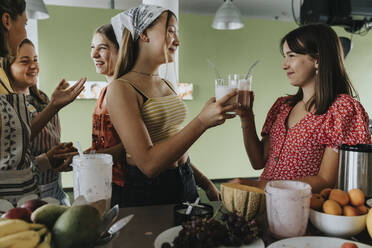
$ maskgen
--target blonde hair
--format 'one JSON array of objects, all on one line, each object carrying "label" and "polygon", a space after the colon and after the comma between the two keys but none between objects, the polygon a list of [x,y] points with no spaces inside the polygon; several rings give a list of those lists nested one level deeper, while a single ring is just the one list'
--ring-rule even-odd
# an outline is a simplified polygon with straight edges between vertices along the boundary
[{"label": "blonde hair", "polygon": [[130,32],[126,27],[123,32],[122,40],[119,51],[118,61],[115,68],[114,78],[117,79],[121,77],[132,69],[137,59],[138,55],[138,42],[139,41],[135,42],[133,40]]}]

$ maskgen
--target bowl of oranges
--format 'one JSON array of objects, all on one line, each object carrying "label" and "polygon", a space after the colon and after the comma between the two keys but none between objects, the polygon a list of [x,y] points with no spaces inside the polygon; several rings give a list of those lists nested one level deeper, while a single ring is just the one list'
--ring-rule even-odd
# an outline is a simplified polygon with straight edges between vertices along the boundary
[{"label": "bowl of oranges", "polygon": [[365,230],[367,214],[369,210],[365,203],[365,197],[363,192],[359,189],[352,189],[347,192],[345,192],[339,189],[332,189],[328,188],[321,191],[320,194],[312,194],[311,201],[310,220],[313,225],[322,232],[330,236],[345,237],[351,237]]}]

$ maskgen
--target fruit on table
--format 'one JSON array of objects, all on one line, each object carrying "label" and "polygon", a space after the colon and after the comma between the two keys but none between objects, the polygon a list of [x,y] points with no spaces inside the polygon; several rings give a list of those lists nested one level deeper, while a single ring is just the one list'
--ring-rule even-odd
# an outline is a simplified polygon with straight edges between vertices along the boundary
[{"label": "fruit on table", "polygon": [[313,209],[317,210],[321,210],[322,208],[322,206],[325,200],[324,199],[322,195],[320,194],[312,194],[310,201],[310,207]]},{"label": "fruit on table", "polygon": [[264,190],[259,188],[244,185],[236,183],[222,183],[221,186],[221,195],[224,206],[229,212],[236,212],[240,216],[244,217],[247,221],[253,219],[256,215],[258,213],[265,210],[265,199]]},{"label": "fruit on table", "polygon": [[[39,224],[34,224],[28,223],[22,220],[14,219],[9,219],[0,222],[0,248],[34,248],[39,244],[40,238],[48,232],[47,228],[43,225]],[[50,247],[45,248],[51,248]]]},{"label": "fruit on table", "polygon": [[358,209],[355,208],[349,205],[347,205],[343,207],[343,215],[346,216],[358,216],[359,214],[359,213]]},{"label": "fruit on table", "polygon": [[355,189],[351,189],[348,193],[349,198],[352,205],[357,206],[363,205],[365,201],[365,197],[363,191],[357,188],[353,188]]},{"label": "fruit on table", "polygon": [[4,218],[11,219],[20,219],[29,222],[31,222],[31,216],[32,212],[29,209],[25,208],[21,208],[17,207],[9,210],[3,215]]},{"label": "fruit on table", "polygon": [[366,223],[367,229],[370,236],[372,239],[372,209],[370,209],[367,216]]},{"label": "fruit on table", "polygon": [[0,222],[0,237],[2,237],[15,233],[28,230],[30,229],[30,224],[22,220],[14,219],[9,219]]},{"label": "fruit on table", "polygon": [[53,227],[52,232],[53,241],[57,248],[65,248],[86,247],[88,246],[97,240],[99,236],[99,228],[102,222],[102,220],[98,210],[90,205],[83,205],[79,206],[75,206],[68,209],[59,217]]},{"label": "fruit on table", "polygon": [[357,208],[360,214],[362,215],[367,214],[369,209],[364,205],[359,205],[361,206],[357,206]]},{"label": "fruit on table", "polygon": [[37,247],[35,248],[51,248],[51,234],[49,231],[45,236],[43,241],[39,243]]},{"label": "fruit on table", "polygon": [[329,200],[333,200],[337,202],[342,206],[344,206],[348,204],[349,202],[349,198],[348,194],[347,194],[343,191],[339,189],[332,189],[329,195]]},{"label": "fruit on table", "polygon": [[346,242],[342,244],[341,248],[358,248],[358,246],[354,243],[350,242]]},{"label": "fruit on table", "polygon": [[327,188],[323,189],[320,193],[322,195],[324,199],[328,199],[329,195],[332,190],[331,188]]},{"label": "fruit on table", "polygon": [[31,210],[31,212],[35,211],[38,208],[48,203],[40,199],[33,199],[31,200],[30,200],[24,203],[21,207],[22,208],[26,208],[30,210]]},{"label": "fruit on table", "polygon": [[[312,194],[311,200],[310,207],[315,210],[322,211],[322,209],[324,213],[337,215],[352,216],[364,215],[368,213],[369,208],[364,204],[365,200],[364,192],[356,188],[351,190],[347,193],[339,189],[334,189],[326,188],[321,191],[320,194]],[[324,201],[323,204],[321,198],[323,197]],[[326,200],[331,200],[334,202],[329,202]],[[328,203],[324,206],[325,201]],[[339,212],[341,207],[341,213]],[[329,198],[326,197],[329,196]],[[321,207],[318,206],[321,205]]]},{"label": "fruit on table", "polygon": [[28,231],[19,232],[9,235],[0,238],[0,247],[5,248],[35,248],[38,243],[40,239],[40,236],[37,231],[31,230],[26,230]]},{"label": "fruit on table", "polygon": [[323,204],[323,212],[327,214],[337,215],[341,215],[342,213],[342,209],[340,205],[336,201],[332,200],[326,200]]},{"label": "fruit on table", "polygon": [[31,216],[31,220],[36,223],[44,224],[45,225],[50,229],[52,229],[55,223],[60,216],[61,215],[68,209],[68,207],[54,204],[47,204],[40,207],[33,212]]}]

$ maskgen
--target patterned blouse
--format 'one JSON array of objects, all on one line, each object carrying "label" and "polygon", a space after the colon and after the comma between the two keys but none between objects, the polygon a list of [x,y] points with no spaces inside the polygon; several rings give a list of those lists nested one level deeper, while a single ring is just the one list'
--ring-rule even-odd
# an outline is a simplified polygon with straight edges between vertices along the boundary
[{"label": "patterned blouse", "polygon": [[[106,104],[103,104],[104,98],[107,90],[107,86],[101,90],[100,95],[96,103],[93,114],[92,123],[92,145],[91,149],[95,150],[99,150],[112,147],[121,143],[120,137],[118,135],[111,121],[110,116],[107,109]],[[123,187],[124,185],[124,172],[125,168],[124,164],[120,162],[116,162],[113,166],[113,170],[112,181],[117,185]]]},{"label": "patterned blouse", "polygon": [[[32,140],[31,145],[31,151],[33,156],[36,157],[44,153],[48,152],[51,148],[60,143],[61,129],[58,114],[55,114],[51,119],[45,126],[37,136]],[[61,174],[53,169],[48,169],[38,173],[38,180],[40,195],[42,197],[53,197],[61,201],[61,203],[69,205],[69,201],[66,195],[63,191],[61,179]],[[31,119],[32,119],[41,112],[46,107],[49,100],[46,94],[39,90],[40,94],[46,99],[47,99],[47,103],[43,103],[35,97],[31,95],[28,95],[27,98],[28,103],[33,107],[34,111],[29,108],[31,113]],[[36,168],[39,165],[35,164]]]},{"label": "patterned blouse", "polygon": [[288,129],[286,125],[287,118],[293,107],[287,101],[289,97],[281,97],[273,105],[268,114],[261,133],[262,136],[269,135],[270,149],[269,156],[266,162],[264,170],[260,178],[262,180],[291,180],[303,177],[312,176],[316,176],[319,171],[324,151],[326,147],[330,147],[337,151],[339,146],[343,144],[355,145],[356,144],[371,144],[371,135],[368,127],[369,123],[369,117],[362,105],[357,101],[348,95],[340,94],[325,114],[319,115],[315,115],[313,112],[309,113],[293,127]]}]

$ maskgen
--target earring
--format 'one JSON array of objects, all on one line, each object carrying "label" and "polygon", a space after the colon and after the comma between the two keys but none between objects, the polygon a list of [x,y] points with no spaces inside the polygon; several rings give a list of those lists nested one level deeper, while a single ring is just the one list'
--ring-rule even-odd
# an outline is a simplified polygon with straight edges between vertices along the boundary
[{"label": "earring", "polygon": [[315,73],[318,74],[318,69],[317,70],[316,68]]}]

